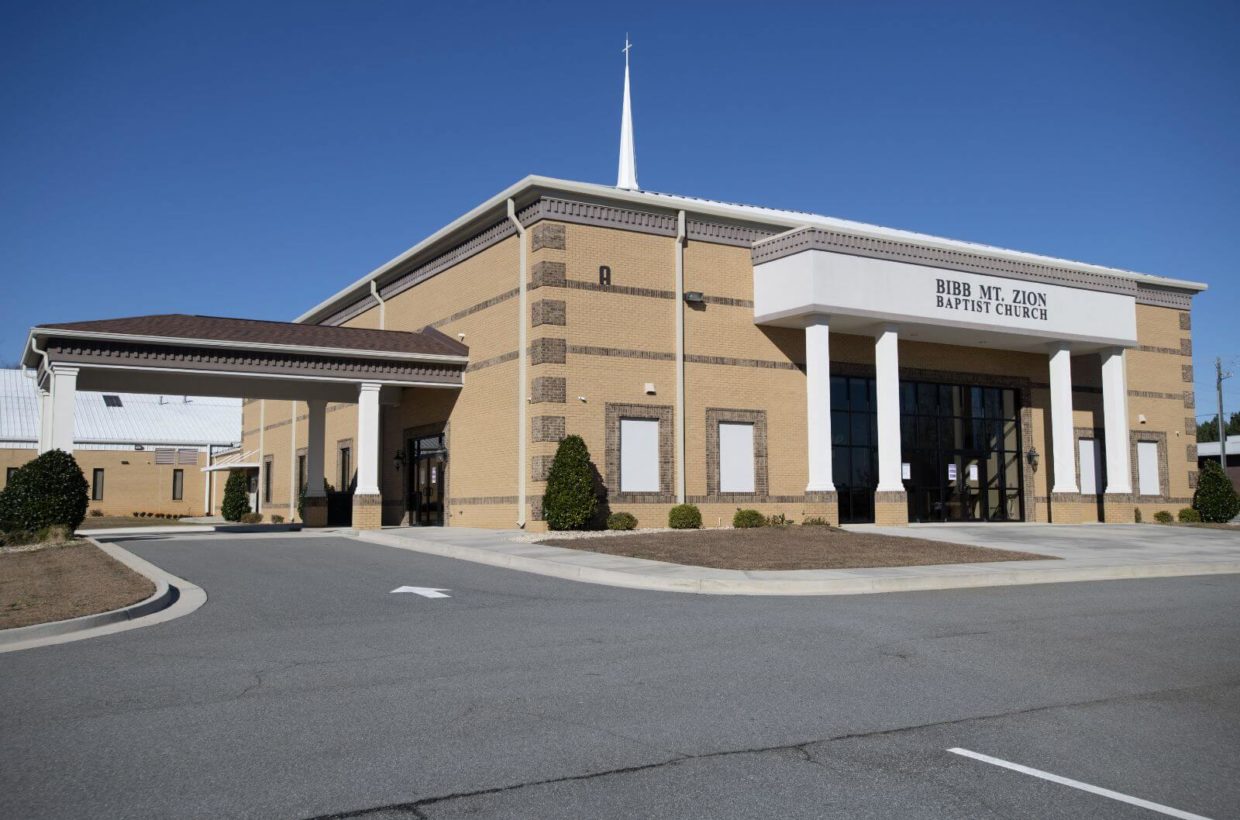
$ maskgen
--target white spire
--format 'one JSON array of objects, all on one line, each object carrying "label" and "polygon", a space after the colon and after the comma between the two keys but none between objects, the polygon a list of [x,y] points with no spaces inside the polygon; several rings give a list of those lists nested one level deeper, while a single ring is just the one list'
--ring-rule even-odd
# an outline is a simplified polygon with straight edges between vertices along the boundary
[{"label": "white spire", "polygon": [[629,54],[632,46],[626,33],[626,44],[623,50],[625,57],[625,73],[618,173],[616,187],[631,190],[639,190],[636,174],[636,164],[630,99]]}]

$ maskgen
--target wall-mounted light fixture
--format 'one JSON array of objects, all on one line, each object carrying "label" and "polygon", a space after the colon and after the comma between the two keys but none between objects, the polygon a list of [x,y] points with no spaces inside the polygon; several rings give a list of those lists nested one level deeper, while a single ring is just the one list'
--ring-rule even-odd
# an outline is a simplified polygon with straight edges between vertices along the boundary
[{"label": "wall-mounted light fixture", "polygon": [[644,392],[648,395],[656,395],[655,383],[645,383],[644,388]]},{"label": "wall-mounted light fixture", "polygon": [[395,467],[397,471],[400,471],[406,463],[407,457],[405,450],[403,448],[397,450],[394,457]]},{"label": "wall-mounted light fixture", "polygon": [[684,301],[689,304],[694,304],[696,305],[705,304],[704,296],[702,292],[696,291],[688,291],[684,293]]},{"label": "wall-mounted light fixture", "polygon": [[1031,447],[1026,453],[1026,460],[1031,469],[1036,472],[1040,461],[1040,455],[1035,447]]}]

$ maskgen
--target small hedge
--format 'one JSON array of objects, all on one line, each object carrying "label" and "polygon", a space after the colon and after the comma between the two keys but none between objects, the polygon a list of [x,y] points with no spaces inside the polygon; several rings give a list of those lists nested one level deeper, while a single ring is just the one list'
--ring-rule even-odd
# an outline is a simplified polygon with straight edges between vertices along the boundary
[{"label": "small hedge", "polygon": [[1169,524],[1173,522],[1173,516],[1169,511],[1161,510],[1154,513],[1154,520],[1159,523],[1164,524]]},{"label": "small hedge", "polygon": [[632,514],[625,512],[616,512],[608,516],[606,522],[606,526],[608,530],[632,530],[636,528],[637,524],[637,520]]},{"label": "small hedge", "polygon": [[829,527],[833,525],[824,517],[820,516],[811,516],[802,520],[801,525],[804,526],[822,526]]},{"label": "small hedge", "polygon": [[691,504],[681,504],[672,508],[669,513],[669,527],[673,529],[700,529],[702,525],[702,516],[698,507]]},{"label": "small hedge", "polygon": [[241,521],[245,515],[251,513],[248,497],[249,493],[249,479],[243,471],[231,471],[225,486],[221,510],[222,515],[226,521]]},{"label": "small hedge", "polygon": [[240,523],[247,524],[257,524],[263,522],[263,514],[256,512],[247,512],[240,517]]},{"label": "small hedge", "polygon": [[765,526],[767,522],[765,516],[757,510],[751,509],[737,509],[733,517],[732,524],[734,528],[757,528]]},{"label": "small hedge", "polygon": [[547,487],[543,499],[543,515],[551,530],[578,530],[586,528],[598,509],[598,496],[594,484],[594,475],[588,449],[583,439],[577,435],[569,435],[560,442],[549,471]]},{"label": "small hedge", "polygon": [[1181,523],[1201,523],[1201,516],[1197,511],[1191,508],[1182,508],[1178,514],[1178,518]]},{"label": "small hedge", "polygon": [[1193,497],[1192,508],[1198,512],[1203,522],[1212,523],[1227,523],[1240,514],[1240,500],[1230,480],[1217,461],[1207,461],[1202,468],[1198,480],[1198,485]]},{"label": "small hedge", "polygon": [[40,455],[17,470],[0,493],[0,530],[32,532],[55,526],[63,526],[71,533],[81,525],[89,505],[88,491],[89,485],[73,456],[61,450],[50,450]]}]

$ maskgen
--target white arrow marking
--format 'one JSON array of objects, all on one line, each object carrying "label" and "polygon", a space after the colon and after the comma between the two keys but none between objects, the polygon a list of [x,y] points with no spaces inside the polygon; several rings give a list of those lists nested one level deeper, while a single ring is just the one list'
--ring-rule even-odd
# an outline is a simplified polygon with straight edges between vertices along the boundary
[{"label": "white arrow marking", "polygon": [[391,593],[411,593],[419,595],[426,598],[450,598],[451,596],[443,593],[449,592],[451,590],[432,588],[428,588],[408,586],[402,586],[391,591]]}]

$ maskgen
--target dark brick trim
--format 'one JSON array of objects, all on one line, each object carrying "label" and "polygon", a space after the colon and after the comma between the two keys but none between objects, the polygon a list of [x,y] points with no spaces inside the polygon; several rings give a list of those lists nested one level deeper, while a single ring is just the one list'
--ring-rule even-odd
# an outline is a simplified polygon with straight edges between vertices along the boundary
[{"label": "dark brick trim", "polygon": [[[674,503],[675,497],[673,492],[674,452],[673,407],[669,405],[653,405],[618,403],[606,403],[605,408],[605,471],[604,481],[609,493],[609,500],[613,503]],[[621,460],[620,423],[622,419],[634,419],[653,420],[659,422],[659,481],[660,489],[658,493],[621,493]]]},{"label": "dark brick trim", "polygon": [[536,455],[531,458],[531,470],[530,477],[532,481],[539,482],[547,481],[550,473],[551,466],[554,460],[554,455]]},{"label": "dark brick trim", "polygon": [[531,417],[531,441],[536,442],[558,442],[564,439],[566,435],[566,417],[561,415],[540,415]]},{"label": "dark brick trim", "polygon": [[455,312],[449,316],[432,322],[430,326],[437,329],[445,325],[507,301],[519,295],[519,289],[515,288]]},{"label": "dark brick trim", "polygon": [[518,356],[517,351],[511,351],[506,353],[497,355],[477,362],[471,362],[467,367],[465,371],[467,373],[475,372],[489,367],[507,362],[516,360]]},{"label": "dark brick trim", "polygon": [[543,325],[566,326],[566,304],[565,300],[542,299],[531,303],[531,318],[532,326],[537,327]]},{"label": "dark brick trim", "polygon": [[[1170,483],[1167,444],[1167,434],[1161,431],[1131,430],[1129,438],[1131,483],[1132,497],[1139,502],[1169,502]],[[1139,490],[1139,477],[1138,442],[1153,442],[1157,444],[1158,477],[1161,492],[1157,495],[1140,495]]]},{"label": "dark brick trim", "polygon": [[1181,368],[1182,381],[1186,383],[1193,383],[1194,379],[1194,367],[1190,364],[1188,365],[1182,365]]},{"label": "dark brick trim", "polygon": [[562,364],[566,362],[567,344],[565,339],[548,337],[534,340],[529,347],[530,365],[537,365],[549,363]]},{"label": "dark brick trim", "polygon": [[566,403],[566,377],[552,376],[537,376],[532,380],[531,391],[531,403]]},{"label": "dark brick trim", "polygon": [[485,505],[505,505],[518,503],[518,496],[511,496],[462,497],[452,499],[452,504],[462,506]]},{"label": "dark brick trim", "polygon": [[535,263],[531,268],[532,279],[528,289],[536,289],[540,287],[564,287],[566,282],[566,267],[564,262],[545,260]]},{"label": "dark brick trim", "polygon": [[[768,437],[766,413],[762,410],[731,409],[725,408],[706,408],[706,444],[707,496],[708,502],[721,501],[752,500],[758,497],[765,497],[769,494],[768,475]],[[749,423],[753,426],[754,474],[755,492],[721,494],[719,429],[720,423]]]},{"label": "dark brick trim", "polygon": [[1179,328],[1182,330],[1191,330],[1191,314],[1187,311],[1183,311],[1179,313]]},{"label": "dark brick trim", "polygon": [[531,236],[531,251],[536,252],[543,249],[566,250],[566,225],[552,222],[543,222],[536,225],[530,230]]}]

